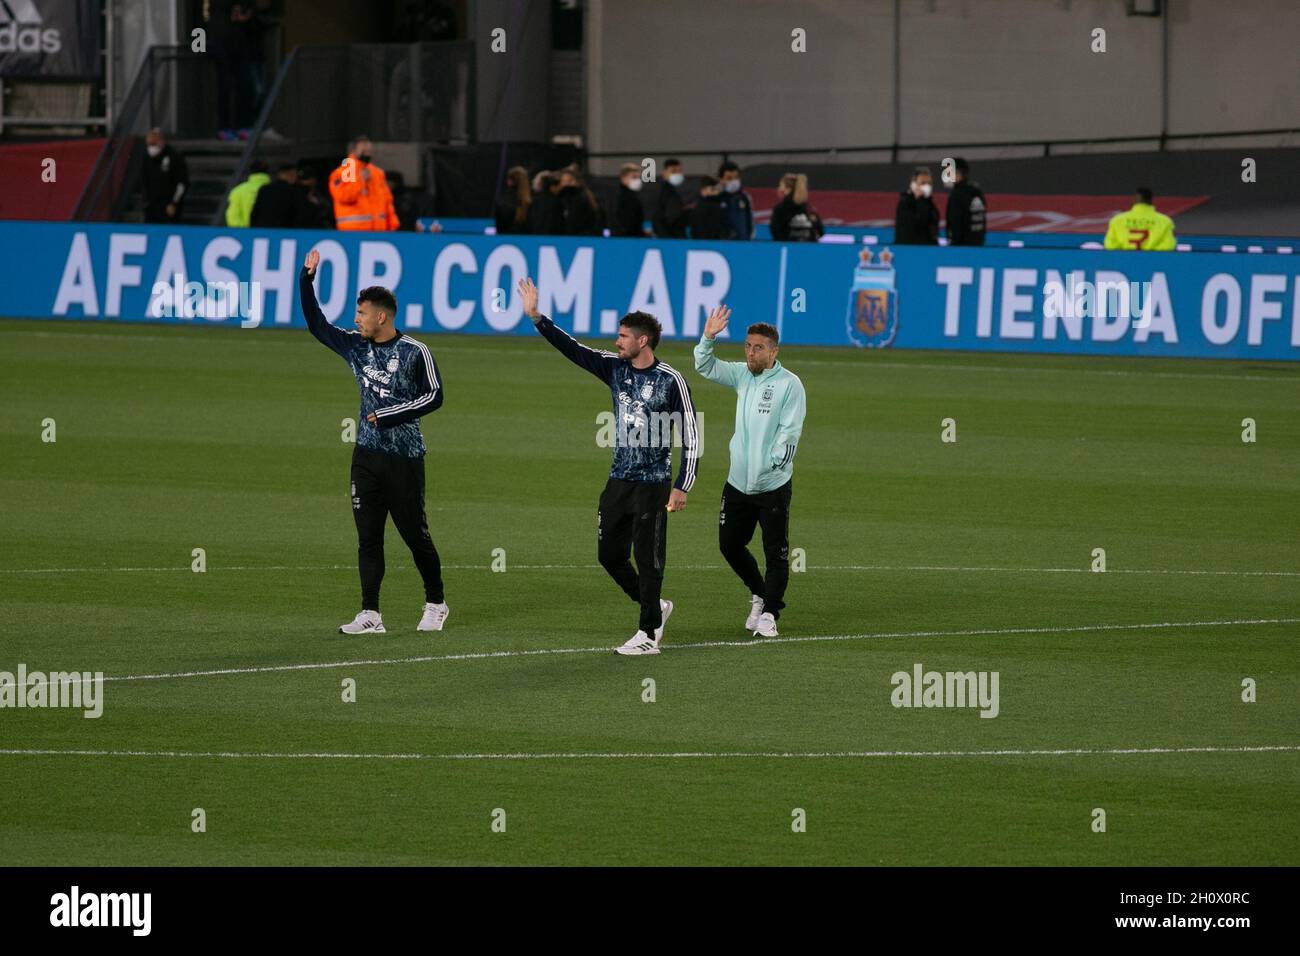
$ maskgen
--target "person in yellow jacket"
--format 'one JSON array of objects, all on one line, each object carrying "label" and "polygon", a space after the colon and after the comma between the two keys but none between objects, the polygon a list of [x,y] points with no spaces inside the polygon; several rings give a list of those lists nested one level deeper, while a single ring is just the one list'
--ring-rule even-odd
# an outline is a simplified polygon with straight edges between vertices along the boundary
[{"label": "person in yellow jacket", "polygon": [[250,226],[251,215],[258,193],[270,180],[267,163],[261,160],[255,160],[250,168],[250,173],[246,180],[232,189],[229,194],[225,218],[227,227],[246,228]]},{"label": "person in yellow jacket", "polygon": [[394,209],[393,198],[383,170],[371,162],[373,145],[367,137],[360,136],[350,144],[348,157],[330,174],[329,187],[334,206],[337,228],[341,230],[394,231],[399,228],[399,221]]},{"label": "person in yellow jacket", "polygon": [[1155,210],[1151,189],[1140,186],[1136,194],[1136,202],[1130,210],[1116,215],[1110,220],[1104,240],[1104,248],[1110,250],[1123,249],[1157,251],[1173,251],[1176,247],[1173,221],[1167,216]]}]

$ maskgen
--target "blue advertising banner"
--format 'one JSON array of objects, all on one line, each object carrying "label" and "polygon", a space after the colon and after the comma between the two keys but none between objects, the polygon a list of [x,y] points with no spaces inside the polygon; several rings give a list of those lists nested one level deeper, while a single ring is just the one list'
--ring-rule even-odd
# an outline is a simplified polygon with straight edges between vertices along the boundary
[{"label": "blue advertising banner", "polygon": [[[1245,254],[1256,253],[1294,254],[1300,245],[1300,237],[1265,237],[1191,234],[1185,235],[1180,233],[1177,238],[1179,251],[1209,251]],[[1037,232],[994,230],[986,233],[986,245],[1003,247],[1102,248],[1103,233]],[[884,245],[893,244],[894,228],[875,228],[835,225],[828,225],[823,242],[862,242],[866,244]],[[488,229],[495,229],[494,220],[487,218],[426,218],[417,220],[421,229],[429,229],[436,222],[443,232],[454,234],[487,234]],[[758,222],[755,228],[755,241],[772,241],[768,223]],[[647,221],[644,228],[650,229],[653,224]]]},{"label": "blue advertising banner", "polygon": [[757,320],[776,324],[785,343],[840,346],[1288,360],[1300,359],[1300,259],[1290,256],[1228,256],[1205,253],[1151,253],[1023,248],[864,247],[857,245],[700,242],[558,237],[499,237],[404,233],[370,234],[109,224],[0,222],[0,313],[16,317],[239,325],[247,328],[305,326],[297,304],[297,276],[305,253],[314,247],[323,259],[315,282],[325,315],[350,326],[357,290],[368,285],[388,285],[399,299],[397,326],[410,331],[491,334],[532,334],[513,289],[517,278],[531,274],[540,286],[540,308],[578,336],[612,337],[624,312],[643,309],[659,318],[669,339],[697,339],[708,311],[724,300],[735,312],[733,331]]}]

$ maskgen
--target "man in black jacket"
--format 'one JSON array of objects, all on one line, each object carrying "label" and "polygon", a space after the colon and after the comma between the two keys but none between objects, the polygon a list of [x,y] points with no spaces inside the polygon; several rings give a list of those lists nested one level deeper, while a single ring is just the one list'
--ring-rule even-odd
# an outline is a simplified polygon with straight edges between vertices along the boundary
[{"label": "man in black jacket", "polygon": [[251,214],[250,223],[251,227],[282,228],[315,228],[315,211],[310,207],[305,190],[298,183],[298,167],[293,164],[282,164],[277,171],[277,178],[259,189]]},{"label": "man in black jacket", "polygon": [[964,245],[981,246],[985,244],[986,224],[986,201],[980,187],[969,180],[969,165],[965,159],[959,157],[954,160],[954,173],[956,180],[949,197],[946,212],[947,234],[950,245]]},{"label": "man in black jacket", "polygon": [[690,239],[718,240],[726,237],[728,228],[727,217],[721,197],[722,188],[718,180],[708,176],[702,177],[699,198],[689,212]]},{"label": "man in black jacket", "polygon": [[663,168],[664,178],[659,188],[655,214],[653,218],[653,231],[657,238],[685,238],[688,222],[688,216],[679,189],[684,182],[684,176],[680,161],[673,158],[666,159]]},{"label": "man in black jacket", "polygon": [[894,243],[898,245],[913,244],[937,245],[939,221],[938,213],[931,199],[932,179],[930,170],[926,167],[915,167],[908,189],[902,192],[897,206]]},{"label": "man in black jacket", "polygon": [[594,196],[586,186],[579,174],[571,169],[565,168],[560,174],[558,198],[563,235],[602,235],[601,213]]},{"label": "man in black jacket", "polygon": [[620,184],[610,232],[612,236],[644,238],[646,234],[644,226],[644,211],[639,194],[643,184],[640,174],[640,167],[634,163],[623,164],[620,170]]},{"label": "man in black jacket", "polygon": [[146,134],[146,154],[142,174],[142,186],[145,202],[145,221],[149,223],[180,223],[185,193],[189,187],[188,169],[183,155],[167,144],[160,129],[154,127]]}]

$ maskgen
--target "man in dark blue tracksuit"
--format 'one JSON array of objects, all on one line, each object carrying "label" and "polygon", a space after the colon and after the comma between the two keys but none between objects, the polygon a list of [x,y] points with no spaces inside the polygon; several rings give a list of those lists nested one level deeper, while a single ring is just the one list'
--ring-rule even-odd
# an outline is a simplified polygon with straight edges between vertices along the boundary
[{"label": "man in dark blue tracksuit", "polygon": [[427,346],[393,328],[397,301],[388,289],[371,286],[358,295],[355,333],[331,326],[317,303],[313,281],[320,254],[310,252],[298,279],[304,317],[312,334],[348,362],[360,389],[360,415],[351,468],[351,500],[357,531],[362,610],[353,621],[340,627],[341,632],[351,634],[386,632],[379,611],[379,593],[384,571],[384,527],[390,513],[423,578],[426,603],[417,631],[441,631],[449,612],[445,603],[440,560],[429,533],[424,508],[424,445],[418,418],[442,406],[444,393],[438,368]]},{"label": "man in dark blue tracksuit", "polygon": [[[596,376],[610,389],[613,400],[613,465],[598,508],[598,554],[600,563],[626,594],[640,605],[639,630],[616,652],[626,655],[658,654],[665,624],[674,604],[660,598],[666,553],[666,512],[684,510],[688,493],[695,480],[699,450],[698,423],[685,377],[652,354],[660,339],[660,325],[653,317],[641,312],[630,313],[621,319],[616,353],[583,346],[538,312],[538,291],[530,278],[518,282],[524,310],[541,334],[568,359]],[[676,483],[672,479],[672,427],[682,436],[683,456]],[[628,556],[634,553],[637,567],[634,571]]]}]

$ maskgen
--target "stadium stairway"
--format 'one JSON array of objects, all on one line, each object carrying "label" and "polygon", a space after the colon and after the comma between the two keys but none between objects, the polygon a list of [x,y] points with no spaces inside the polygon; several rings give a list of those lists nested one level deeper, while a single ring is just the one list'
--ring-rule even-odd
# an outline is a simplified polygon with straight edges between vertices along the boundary
[{"label": "stadium stairway", "polygon": [[[210,225],[219,207],[224,207],[226,183],[238,166],[245,144],[239,141],[228,142],[214,139],[197,139],[172,140],[168,143],[182,153],[187,161],[190,178],[190,187],[184,207],[183,223],[195,225]],[[137,187],[123,217],[125,221],[138,222],[143,221],[144,202]]]}]

